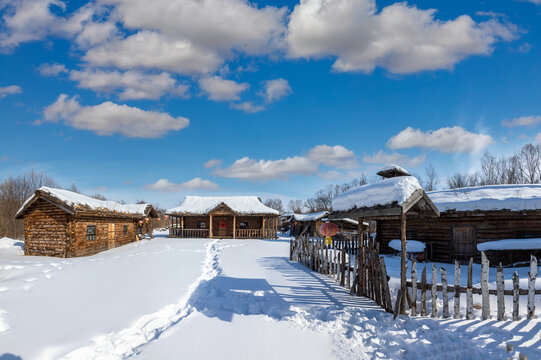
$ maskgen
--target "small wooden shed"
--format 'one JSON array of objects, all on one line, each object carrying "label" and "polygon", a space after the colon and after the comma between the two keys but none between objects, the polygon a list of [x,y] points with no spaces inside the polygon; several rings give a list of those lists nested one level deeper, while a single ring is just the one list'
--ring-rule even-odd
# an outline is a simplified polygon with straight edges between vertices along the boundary
[{"label": "small wooden shed", "polygon": [[297,236],[303,233],[305,233],[311,236],[322,236],[319,233],[319,228],[323,223],[322,219],[326,217],[330,213],[327,211],[321,211],[321,212],[301,214],[292,214],[290,221],[290,236]]},{"label": "small wooden shed", "polygon": [[99,200],[66,190],[46,187],[41,187],[28,199],[17,213],[15,218],[24,220],[25,255],[68,257],[86,256],[136,241],[139,235],[151,234],[151,218],[157,217],[156,210],[149,204],[121,204],[116,202]]},{"label": "small wooden shed", "polygon": [[280,213],[276,210],[265,206],[257,196],[235,196],[217,197],[187,196],[182,205],[166,211],[169,218],[169,231],[170,237],[191,238],[276,238],[278,227],[280,223]]}]

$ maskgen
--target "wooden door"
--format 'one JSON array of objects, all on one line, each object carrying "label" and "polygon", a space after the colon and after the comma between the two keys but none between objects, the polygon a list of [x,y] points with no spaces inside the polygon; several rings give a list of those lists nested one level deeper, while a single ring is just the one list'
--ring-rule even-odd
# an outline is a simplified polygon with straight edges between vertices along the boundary
[{"label": "wooden door", "polygon": [[224,219],[220,219],[218,222],[218,236],[223,237],[227,236],[228,222],[228,221]]},{"label": "wooden door", "polygon": [[476,252],[476,241],[475,228],[472,226],[458,226],[452,228],[452,235],[454,250],[454,254],[456,258],[468,258],[473,256]]},{"label": "wooden door", "polygon": [[115,225],[113,222],[112,224],[108,224],[108,248],[111,249],[115,247]]}]

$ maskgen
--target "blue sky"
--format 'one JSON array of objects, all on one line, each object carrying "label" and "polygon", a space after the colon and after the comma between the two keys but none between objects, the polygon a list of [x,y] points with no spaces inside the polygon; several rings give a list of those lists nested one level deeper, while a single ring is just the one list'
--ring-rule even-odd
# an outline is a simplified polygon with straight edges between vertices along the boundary
[{"label": "blue sky", "polygon": [[186,194],[231,195],[249,194],[287,199],[308,197],[327,184],[344,182],[363,173],[370,177],[382,166],[394,162],[422,175],[427,164],[432,163],[441,175],[475,170],[483,150],[507,155],[526,143],[541,140],[541,4],[537,1],[505,1],[405,2],[357,0],[254,1],[234,0],[157,0],[150,3],[140,0],[102,0],[93,2],[50,0],[0,0],[0,119],[3,133],[0,149],[0,177],[16,175],[33,168],[46,172],[64,186],[74,183],[87,193],[100,192],[114,200],[134,201],[142,198],[168,208],[178,204]]}]

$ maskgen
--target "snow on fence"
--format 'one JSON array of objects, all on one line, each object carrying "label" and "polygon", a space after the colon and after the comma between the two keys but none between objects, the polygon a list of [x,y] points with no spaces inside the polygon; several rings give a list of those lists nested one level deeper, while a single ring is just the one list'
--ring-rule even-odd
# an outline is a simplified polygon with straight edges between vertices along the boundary
[{"label": "snow on fence", "polygon": [[[410,316],[428,316],[427,292],[431,300],[430,317],[450,318],[449,300],[450,292],[453,297],[454,318],[459,319],[464,315],[466,319],[473,319],[473,295],[481,295],[481,316],[483,320],[491,317],[490,296],[495,294],[497,320],[505,321],[506,315],[505,296],[512,296],[512,305],[511,320],[519,320],[520,295],[527,295],[527,318],[532,319],[535,313],[535,295],[541,294],[541,289],[535,290],[537,271],[537,259],[532,255],[527,289],[520,289],[518,273],[515,271],[512,277],[513,290],[505,290],[502,264],[498,266],[496,278],[496,289],[489,289],[489,262],[484,253],[481,252],[482,263],[481,268],[481,287],[473,287],[473,258],[470,259],[467,272],[467,287],[460,286],[461,273],[459,263],[455,260],[454,285],[449,285],[446,268],[439,268],[440,282],[438,284],[438,270],[432,262],[431,282],[427,282],[427,264],[423,269],[420,283],[417,277],[417,263],[413,260],[411,268],[411,280],[407,281],[405,294]],[[331,245],[326,246],[324,238],[311,238],[303,234],[290,241],[290,260],[299,262],[320,273],[335,279],[340,285],[349,288],[351,294],[370,298],[387,311],[395,315],[406,314],[406,309],[400,309],[404,293],[399,289],[393,308],[386,267],[384,258],[379,256],[379,244],[366,235],[360,242],[356,235],[339,238],[334,238]],[[461,294],[466,294],[466,303],[465,314],[461,310]],[[442,312],[438,308],[438,293],[441,294]]]}]

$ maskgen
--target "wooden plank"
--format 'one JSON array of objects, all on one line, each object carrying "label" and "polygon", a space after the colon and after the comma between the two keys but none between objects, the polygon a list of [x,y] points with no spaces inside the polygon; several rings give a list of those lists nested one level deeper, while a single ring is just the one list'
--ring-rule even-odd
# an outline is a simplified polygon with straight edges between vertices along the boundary
[{"label": "wooden plank", "polygon": [[392,305],[390,291],[388,281],[388,277],[384,258],[380,256],[379,260],[381,276],[382,286],[382,295],[384,299],[383,303],[384,305],[385,310],[392,313],[393,310]]},{"label": "wooden plank", "polygon": [[432,287],[431,285],[432,308],[431,317],[436,317],[438,316],[437,303],[437,269],[434,263],[432,263]]},{"label": "wooden plank", "polygon": [[351,247],[349,247],[347,257],[348,255],[347,262],[347,285],[346,285],[348,289],[351,287],[351,263],[352,251]]},{"label": "wooden plank", "polygon": [[473,257],[470,257],[469,265],[468,266],[467,280],[467,284],[466,305],[466,316],[468,320],[473,320],[473,300],[472,287],[473,287],[472,283],[473,269]]},{"label": "wooden plank", "polygon": [[395,304],[394,313],[394,319],[396,319],[398,315],[399,315],[401,311],[402,305],[405,302],[403,301],[404,295],[403,297],[404,293],[402,290],[403,289],[399,289],[397,297]]},{"label": "wooden plank", "polygon": [[535,315],[535,285],[537,273],[537,260],[535,256],[531,255],[530,270],[528,274],[528,304],[527,313],[528,319],[533,319]]},{"label": "wooden plank", "polygon": [[504,290],[504,280],[502,264],[500,261],[500,263],[497,270],[496,284],[497,282],[497,317],[498,321],[504,321],[505,319],[505,313]]},{"label": "wooden plank", "polygon": [[447,271],[442,267],[440,269],[442,285],[443,289],[442,293],[443,309],[443,315],[442,313],[443,318],[448,318],[449,316],[449,309],[448,290],[447,292],[448,286],[447,275]]},{"label": "wooden plank", "polygon": [[427,315],[426,302],[426,289],[427,291],[426,284],[426,264],[422,272],[421,292],[421,316],[425,316]]},{"label": "wooden plank", "polygon": [[482,320],[486,320],[486,319],[490,318],[490,307],[488,285],[489,266],[489,262],[484,252],[481,252],[482,263],[481,274],[482,310]]},{"label": "wooden plank", "polygon": [[512,278],[513,284],[513,306],[512,319],[517,322],[520,318],[519,317],[519,276],[517,271],[515,271]]},{"label": "wooden plank", "polygon": [[341,286],[345,286],[346,266],[346,251],[344,247],[345,246],[342,246],[341,253],[342,257],[341,266],[341,277],[340,284]]},{"label": "wooden plank", "polygon": [[455,268],[454,283],[455,287],[454,296],[454,318],[456,319],[460,319],[460,266],[457,260],[455,260]]},{"label": "wooden plank", "polygon": [[[402,213],[400,217],[401,243],[401,288],[404,293],[406,291],[407,273],[407,248],[406,225],[406,214]],[[405,296],[401,305],[401,314],[404,314],[406,309],[405,300]]]},{"label": "wooden plank", "polygon": [[416,317],[417,313],[417,277],[416,262],[414,259],[412,262],[411,274],[412,288],[412,298],[411,315]]}]

